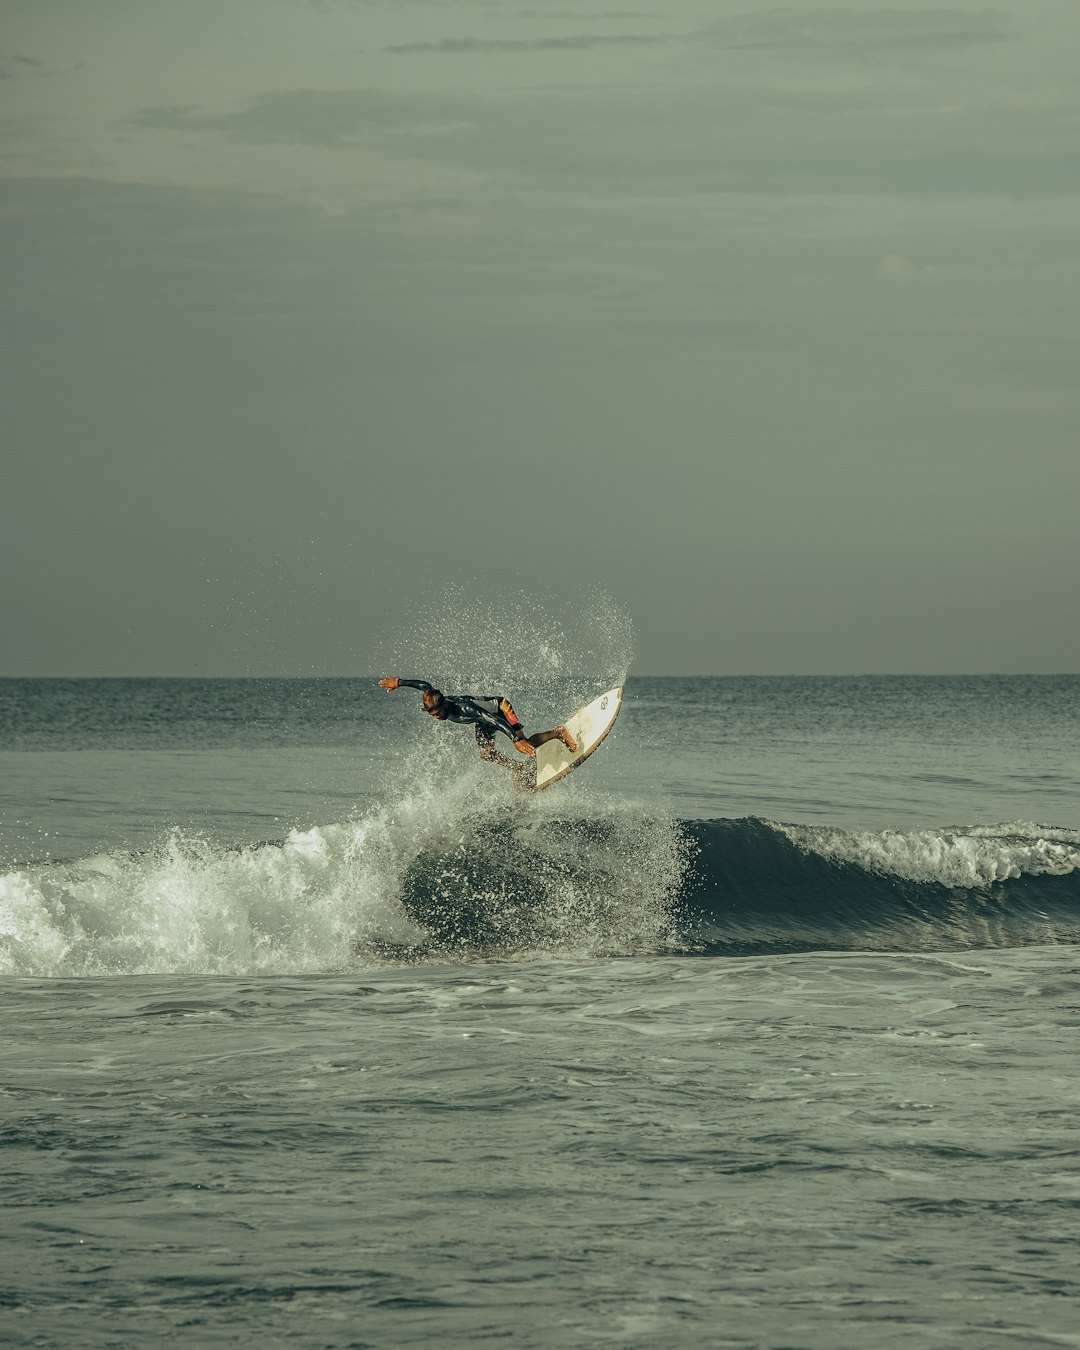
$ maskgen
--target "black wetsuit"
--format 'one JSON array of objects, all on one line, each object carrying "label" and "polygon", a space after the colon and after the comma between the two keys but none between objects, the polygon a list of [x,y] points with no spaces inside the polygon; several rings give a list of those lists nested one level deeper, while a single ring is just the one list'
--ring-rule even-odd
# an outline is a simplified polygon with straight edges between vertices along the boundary
[{"label": "black wetsuit", "polygon": [[[491,745],[495,732],[502,732],[514,742],[524,737],[525,731],[508,700],[500,695],[443,695],[443,700],[437,712],[438,720],[448,720],[456,723],[474,725],[477,743]],[[424,681],[398,678],[398,686],[414,688],[424,692],[432,691],[435,687]]]}]

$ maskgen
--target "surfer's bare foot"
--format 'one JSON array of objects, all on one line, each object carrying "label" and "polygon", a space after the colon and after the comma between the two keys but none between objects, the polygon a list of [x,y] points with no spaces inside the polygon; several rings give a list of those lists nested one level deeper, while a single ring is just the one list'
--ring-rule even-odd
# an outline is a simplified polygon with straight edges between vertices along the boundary
[{"label": "surfer's bare foot", "polygon": [[560,726],[554,729],[558,737],[570,752],[573,754],[577,752],[577,743],[564,726]]}]

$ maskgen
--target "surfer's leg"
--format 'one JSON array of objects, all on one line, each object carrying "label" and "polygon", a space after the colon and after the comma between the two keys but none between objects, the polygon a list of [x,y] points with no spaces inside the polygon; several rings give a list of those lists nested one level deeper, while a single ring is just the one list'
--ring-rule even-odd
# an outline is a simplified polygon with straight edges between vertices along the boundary
[{"label": "surfer's leg", "polygon": [[577,743],[564,726],[561,725],[551,730],[534,734],[526,738],[529,744],[536,748],[554,739],[560,740],[572,754],[577,752]]},{"label": "surfer's leg", "polygon": [[479,724],[474,724],[474,732],[481,760],[490,761],[498,757],[494,747],[494,733]]},{"label": "surfer's leg", "polygon": [[508,768],[516,772],[519,767],[515,762],[503,755],[495,749],[495,733],[477,724],[474,729],[480,756],[486,762],[493,763],[501,767]]}]

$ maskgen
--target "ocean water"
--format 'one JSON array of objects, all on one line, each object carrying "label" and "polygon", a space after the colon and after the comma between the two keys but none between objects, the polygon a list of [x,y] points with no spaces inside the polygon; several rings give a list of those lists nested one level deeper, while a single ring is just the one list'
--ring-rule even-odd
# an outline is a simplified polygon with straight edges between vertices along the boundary
[{"label": "ocean water", "polygon": [[[1080,677],[630,679],[621,717],[604,747],[572,777],[536,797],[513,792],[505,772],[479,762],[469,731],[422,718],[414,692],[383,693],[373,680],[0,680],[0,1197],[0,1344],[18,1346],[517,1346],[988,1347],[1080,1345]],[[614,637],[596,677],[573,675],[565,644],[520,660],[504,687],[531,731],[549,725],[626,671]],[[467,670],[427,635],[427,661],[398,668],[486,692],[499,661]]]}]

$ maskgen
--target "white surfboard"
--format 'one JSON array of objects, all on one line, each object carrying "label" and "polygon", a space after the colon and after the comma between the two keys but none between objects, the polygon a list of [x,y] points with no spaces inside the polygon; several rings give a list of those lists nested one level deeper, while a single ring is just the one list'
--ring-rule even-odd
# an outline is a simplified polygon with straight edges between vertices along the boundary
[{"label": "white surfboard", "polygon": [[536,775],[534,790],[541,791],[560,779],[584,762],[598,747],[611,729],[621,707],[623,688],[615,688],[599,696],[566,720],[564,724],[577,744],[577,752],[573,754],[558,740],[552,740],[538,748],[535,755]]}]

